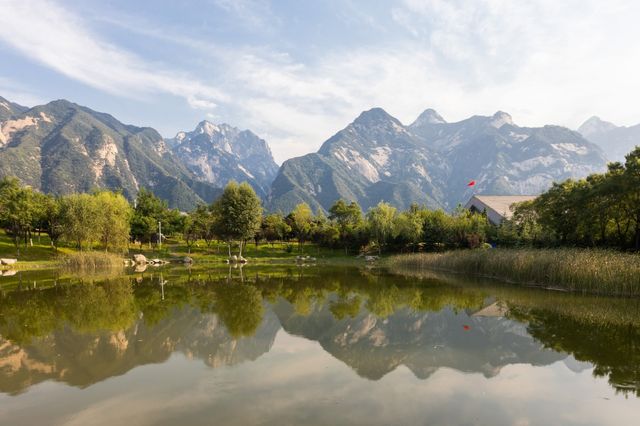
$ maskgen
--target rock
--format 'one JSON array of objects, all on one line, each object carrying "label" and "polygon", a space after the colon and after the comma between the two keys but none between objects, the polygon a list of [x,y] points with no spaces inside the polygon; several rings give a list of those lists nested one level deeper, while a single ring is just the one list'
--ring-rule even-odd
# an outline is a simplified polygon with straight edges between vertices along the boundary
[{"label": "rock", "polygon": [[144,264],[137,264],[135,267],[134,271],[137,272],[145,272],[147,268],[147,264],[146,263]]},{"label": "rock", "polygon": [[1,272],[0,276],[1,275],[6,277],[7,276],[12,276],[16,275],[17,271],[15,270],[6,270]]},{"label": "rock", "polygon": [[238,258],[238,262],[244,264],[248,263],[247,262],[247,259],[241,256]]},{"label": "rock", "polygon": [[186,264],[193,264],[194,262],[192,258],[187,256],[183,258],[183,263]]},{"label": "rock", "polygon": [[147,259],[144,255],[140,254],[135,254],[134,253],[133,258],[134,263],[139,264],[145,264],[147,263]]},{"label": "rock", "polygon": [[229,259],[230,262],[233,263],[237,263],[238,261],[238,257],[236,255],[232,255]]},{"label": "rock", "polygon": [[17,263],[17,259],[3,258],[1,259],[0,260],[0,264],[5,265],[12,265],[16,263]]},{"label": "rock", "polygon": [[365,261],[368,262],[373,262],[379,259],[379,257],[377,256],[365,256]]}]

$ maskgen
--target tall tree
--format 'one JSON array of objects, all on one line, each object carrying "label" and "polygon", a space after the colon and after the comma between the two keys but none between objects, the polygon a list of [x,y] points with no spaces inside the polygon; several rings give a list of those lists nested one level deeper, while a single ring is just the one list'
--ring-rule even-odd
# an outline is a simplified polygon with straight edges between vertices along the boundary
[{"label": "tall tree", "polygon": [[98,209],[94,197],[88,194],[73,194],[62,198],[61,203],[61,214],[63,218],[63,235],[65,239],[76,244],[76,247],[81,250],[84,248],[91,248],[93,243],[100,237],[100,228],[96,226],[99,220],[100,211]]},{"label": "tall tree", "polygon": [[379,254],[381,254],[384,246],[385,248],[388,239],[394,237],[396,232],[395,227],[395,223],[397,216],[397,209],[389,204],[381,201],[376,207],[371,208],[367,214],[368,227],[370,232],[378,247]]},{"label": "tall tree", "polygon": [[17,178],[4,178],[0,183],[0,224],[11,237],[19,256],[20,248],[20,241],[24,241],[26,246],[27,237],[32,228],[35,219],[37,215],[37,206],[34,202],[35,196],[33,190],[27,187],[22,187]]},{"label": "tall tree", "polygon": [[255,234],[260,228],[262,215],[262,208],[260,200],[251,186],[245,182],[239,184],[234,181],[230,181],[227,185],[219,199],[214,202],[212,209],[216,218],[216,233],[222,237],[227,242],[229,249],[229,255],[231,255],[231,243],[237,240],[239,247],[239,256],[242,257],[242,250],[244,243],[248,240],[253,238]]},{"label": "tall tree", "polygon": [[625,172],[624,174],[626,178],[626,203],[630,217],[634,222],[635,226],[634,239],[634,246],[636,250],[640,250],[640,146],[636,146],[636,148],[625,157]]},{"label": "tall tree", "polygon": [[266,216],[263,221],[262,227],[262,231],[265,238],[268,242],[272,243],[275,241],[284,241],[287,235],[291,232],[291,228],[286,222],[284,218],[281,213],[274,213]]},{"label": "tall tree", "polygon": [[117,249],[125,248],[130,238],[130,224],[133,213],[130,205],[123,195],[107,191],[100,191],[94,195],[95,207],[99,213],[97,216],[96,229],[98,239],[106,251],[112,248]]},{"label": "tall tree", "polygon": [[334,203],[329,210],[329,219],[333,221],[337,224],[340,231],[340,238],[344,244],[345,254],[347,254],[350,241],[356,240],[355,235],[362,223],[362,211],[357,202],[352,201],[351,203],[347,204],[344,200],[340,199]]},{"label": "tall tree", "polygon": [[299,250],[301,250],[303,243],[310,234],[313,220],[313,214],[308,204],[304,203],[299,203],[290,214],[292,227],[298,241]]}]

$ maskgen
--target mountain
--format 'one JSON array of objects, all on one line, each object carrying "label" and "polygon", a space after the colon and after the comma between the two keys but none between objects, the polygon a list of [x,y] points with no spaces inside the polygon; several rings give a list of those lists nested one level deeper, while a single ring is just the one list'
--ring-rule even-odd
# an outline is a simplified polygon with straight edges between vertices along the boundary
[{"label": "mountain", "polygon": [[15,103],[11,102],[4,98],[0,96],[0,122],[4,121],[29,109],[28,107],[25,107]]},{"label": "mountain", "polygon": [[250,183],[260,197],[266,198],[271,184],[278,170],[269,147],[267,143],[249,130],[240,130],[227,124],[216,125],[206,121],[201,121],[193,132],[179,132],[175,138],[166,140],[176,156],[198,179],[212,184],[218,187],[224,187],[231,179],[239,182],[246,181]]},{"label": "mountain", "polygon": [[179,162],[158,132],[153,129],[132,126],[123,124],[110,115],[92,110],[64,100],[59,100],[28,109],[4,101],[0,104],[12,115],[0,122],[0,176],[16,176],[25,184],[47,193],[60,194],[89,191],[96,188],[120,189],[127,198],[133,199],[140,188],[147,188],[169,202],[170,206],[186,210],[203,201],[211,201],[220,193],[219,189],[210,184],[200,181]]},{"label": "mountain", "polygon": [[628,127],[624,126],[616,126],[615,124],[601,120],[599,117],[593,116],[586,121],[578,128],[578,132],[587,139],[600,146],[610,160],[624,162],[624,156],[630,152],[638,145],[640,145],[640,124]]},{"label": "mountain", "polygon": [[247,338],[234,338],[215,314],[203,314],[196,308],[185,306],[174,310],[170,316],[151,326],[141,318],[128,328],[115,331],[85,332],[75,330],[71,327],[62,327],[45,336],[34,339],[27,344],[20,345],[0,336],[0,393],[19,394],[37,383],[52,380],[83,388],[115,376],[120,376],[139,366],[166,362],[174,352],[180,352],[193,359],[199,359],[212,368],[235,365],[256,359],[270,350],[280,326],[275,314],[268,312],[254,336]]},{"label": "mountain", "polygon": [[[577,133],[559,126],[546,126],[539,128],[518,127],[507,113],[498,112],[492,116],[475,116],[459,122],[448,123],[433,109],[426,110],[410,125],[405,125],[378,107],[361,114],[355,121],[326,141],[318,152],[286,161],[280,169],[272,185],[270,204],[272,210],[290,211],[298,202],[306,202],[313,208],[327,210],[336,199],[341,198],[357,201],[365,210],[381,201],[387,201],[400,208],[406,208],[413,202],[450,210],[464,202],[474,193],[489,193],[497,195],[520,195],[541,193],[554,182],[571,177],[579,177],[604,170],[606,161],[601,149]],[[475,188],[466,187],[470,180],[476,180]]]},{"label": "mountain", "polygon": [[[419,379],[426,379],[442,367],[469,373],[480,373],[487,377],[495,377],[504,366],[511,364],[549,365],[557,361],[567,358],[567,354],[557,353],[529,335],[526,324],[501,317],[477,317],[468,315],[465,311],[458,311],[448,308],[435,312],[419,312],[406,308],[397,311],[385,318],[378,317],[363,309],[355,316],[337,320],[331,312],[328,304],[318,307],[305,316],[296,314],[293,306],[281,302],[273,308],[285,331],[320,343],[323,349],[352,368],[359,376],[377,381],[403,364]],[[465,332],[464,326],[470,328]]]}]

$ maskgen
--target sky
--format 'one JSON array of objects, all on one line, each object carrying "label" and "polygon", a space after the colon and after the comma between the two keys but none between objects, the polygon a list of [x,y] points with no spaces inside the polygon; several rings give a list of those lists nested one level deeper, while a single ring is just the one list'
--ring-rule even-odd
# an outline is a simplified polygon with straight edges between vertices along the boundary
[{"label": "sky", "polygon": [[526,2],[507,0],[305,0],[135,0],[0,0],[0,96],[29,107],[62,98],[111,114],[124,123],[154,127],[165,137],[172,137],[180,130],[191,130],[203,119],[251,130],[269,142],[277,162],[318,150],[320,144],[352,121],[364,110],[379,106],[408,125],[426,108],[435,108],[447,121],[458,121],[473,115],[490,115],[499,110],[510,113],[517,125],[530,126],[560,124],[574,129],[593,114],[622,126],[640,123],[640,71],[640,2],[633,0],[531,0]]}]

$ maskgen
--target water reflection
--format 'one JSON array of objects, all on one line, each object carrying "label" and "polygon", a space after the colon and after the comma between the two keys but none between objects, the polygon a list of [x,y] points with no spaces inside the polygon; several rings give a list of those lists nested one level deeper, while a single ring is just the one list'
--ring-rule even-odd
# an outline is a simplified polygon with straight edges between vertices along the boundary
[{"label": "water reflection", "polygon": [[303,269],[198,270],[164,269],[113,278],[76,278],[57,275],[12,277],[15,281],[4,284],[0,296],[0,392],[17,395],[48,379],[82,388],[128,372],[141,365],[166,362],[176,352],[214,368],[251,362],[268,353],[281,330],[292,336],[299,336],[319,344],[324,352],[343,363],[362,378],[378,381],[403,365],[422,381],[444,368],[466,373],[479,373],[488,378],[498,376],[503,368],[512,365],[550,366],[561,361],[574,372],[593,368],[593,375],[606,378],[614,390],[631,396],[640,390],[640,313],[638,300],[608,299],[512,288],[448,277],[403,277],[353,269],[321,269],[316,267]]}]

